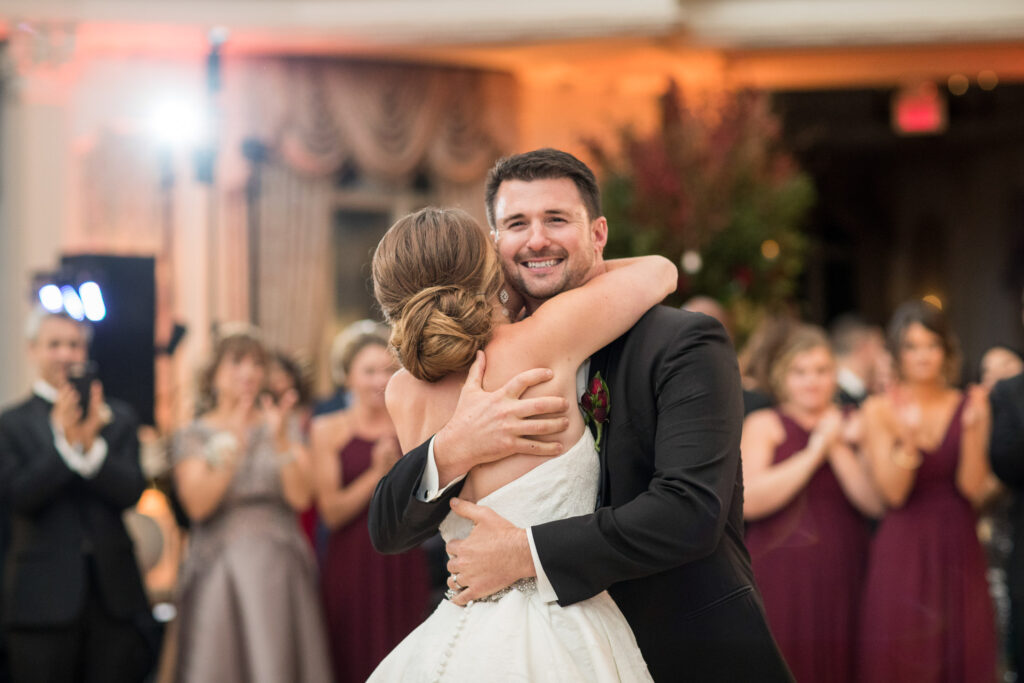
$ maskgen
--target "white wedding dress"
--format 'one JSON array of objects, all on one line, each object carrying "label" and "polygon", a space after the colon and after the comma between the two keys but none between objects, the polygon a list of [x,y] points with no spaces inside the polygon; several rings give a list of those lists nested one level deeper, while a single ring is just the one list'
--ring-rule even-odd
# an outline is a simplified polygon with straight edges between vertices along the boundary
[{"label": "white wedding dress", "polygon": [[[435,612],[388,655],[368,680],[381,682],[486,681],[554,682],[583,681],[596,683],[652,680],[627,622],[607,591],[567,607],[539,600],[532,580],[518,582],[516,587],[463,608],[444,599]],[[544,463],[478,501],[520,528],[593,512],[600,470],[591,432],[585,429],[582,437],[569,451]],[[450,512],[439,528],[445,541],[468,536],[473,524]]]}]

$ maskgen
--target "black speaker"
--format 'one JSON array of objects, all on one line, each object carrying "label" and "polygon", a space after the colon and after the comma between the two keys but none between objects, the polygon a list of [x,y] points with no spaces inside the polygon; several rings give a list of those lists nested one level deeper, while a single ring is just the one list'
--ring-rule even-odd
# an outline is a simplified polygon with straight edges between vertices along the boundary
[{"label": "black speaker", "polygon": [[91,358],[97,362],[105,394],[131,404],[142,424],[154,425],[155,377],[154,353],[155,301],[155,260],[150,257],[132,257],[101,255],[74,255],[61,258],[62,270],[74,276],[78,283],[91,280],[99,285],[106,311],[104,318],[92,322],[93,334],[90,349]]}]

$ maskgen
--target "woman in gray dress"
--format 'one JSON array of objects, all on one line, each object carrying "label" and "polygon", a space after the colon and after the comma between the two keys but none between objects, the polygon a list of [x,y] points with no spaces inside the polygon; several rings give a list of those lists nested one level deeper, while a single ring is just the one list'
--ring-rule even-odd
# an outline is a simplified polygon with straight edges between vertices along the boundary
[{"label": "woman in gray dress", "polygon": [[232,330],[217,342],[212,361],[201,379],[201,391],[207,410],[174,437],[174,473],[180,500],[192,522],[189,550],[179,583],[180,626],[177,677],[179,681],[269,681],[322,682],[331,677],[314,561],[296,523],[295,511],[307,508],[311,500],[310,463],[291,413],[297,398],[291,391],[275,401],[264,393],[267,353],[253,329]]}]

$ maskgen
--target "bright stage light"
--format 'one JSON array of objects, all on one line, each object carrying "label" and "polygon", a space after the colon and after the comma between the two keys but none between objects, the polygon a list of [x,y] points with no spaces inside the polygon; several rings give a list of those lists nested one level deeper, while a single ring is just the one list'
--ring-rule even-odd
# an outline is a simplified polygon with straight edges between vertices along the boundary
[{"label": "bright stage light", "polygon": [[204,108],[201,103],[185,99],[176,99],[168,98],[155,103],[149,117],[148,126],[150,134],[162,145],[177,147],[200,146],[208,137],[208,124]]},{"label": "bright stage light", "polygon": [[48,284],[40,288],[38,295],[41,305],[48,311],[52,313],[58,313],[64,308],[63,296],[60,288],[53,284]]},{"label": "bright stage light", "polygon": [[85,315],[90,321],[96,322],[103,320],[106,314],[106,310],[105,305],[100,287],[96,282],[89,281],[84,283],[80,286],[78,291]]},{"label": "bright stage light", "polygon": [[63,303],[63,307],[70,316],[76,320],[81,321],[85,319],[83,304],[78,294],[74,288],[69,285],[64,285],[61,289]]}]

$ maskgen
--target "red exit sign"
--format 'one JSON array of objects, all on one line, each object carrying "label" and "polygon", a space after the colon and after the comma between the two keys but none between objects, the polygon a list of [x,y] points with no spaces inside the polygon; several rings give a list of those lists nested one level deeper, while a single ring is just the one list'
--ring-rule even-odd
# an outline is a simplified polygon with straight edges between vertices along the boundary
[{"label": "red exit sign", "polygon": [[917,135],[930,135],[942,133],[946,130],[948,121],[946,101],[934,83],[928,82],[909,87],[905,87],[893,94],[891,112],[892,127],[897,134],[908,136]]}]

